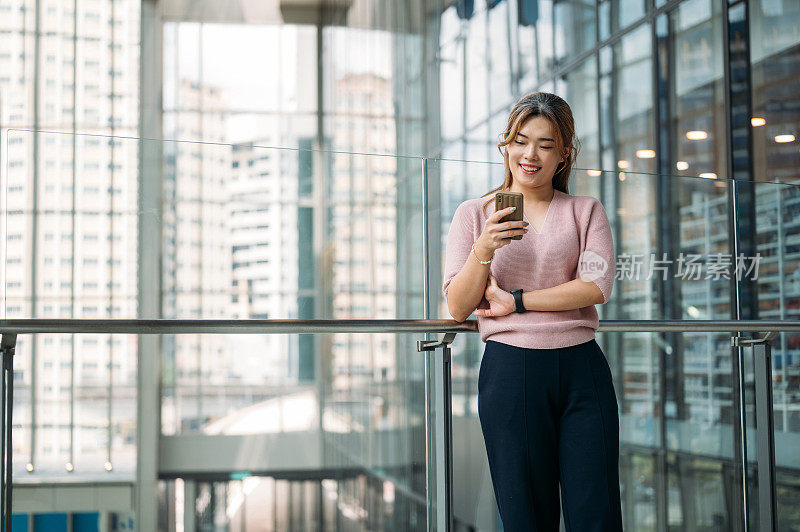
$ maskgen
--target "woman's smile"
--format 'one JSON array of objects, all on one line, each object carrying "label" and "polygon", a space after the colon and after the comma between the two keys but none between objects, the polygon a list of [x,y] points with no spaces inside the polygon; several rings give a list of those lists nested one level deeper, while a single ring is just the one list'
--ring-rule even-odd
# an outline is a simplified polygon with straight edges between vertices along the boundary
[{"label": "woman's smile", "polygon": [[533,175],[537,173],[541,168],[541,166],[533,165],[529,165],[521,163],[519,163],[519,165],[524,174],[529,175]]}]

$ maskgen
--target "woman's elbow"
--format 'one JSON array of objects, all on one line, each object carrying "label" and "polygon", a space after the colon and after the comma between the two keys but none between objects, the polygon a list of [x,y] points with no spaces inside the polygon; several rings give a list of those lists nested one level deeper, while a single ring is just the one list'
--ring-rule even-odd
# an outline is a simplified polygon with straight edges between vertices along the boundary
[{"label": "woman's elbow", "polygon": [[469,316],[469,314],[464,315],[463,312],[456,308],[451,303],[448,298],[448,310],[453,319],[459,322],[465,322]]}]

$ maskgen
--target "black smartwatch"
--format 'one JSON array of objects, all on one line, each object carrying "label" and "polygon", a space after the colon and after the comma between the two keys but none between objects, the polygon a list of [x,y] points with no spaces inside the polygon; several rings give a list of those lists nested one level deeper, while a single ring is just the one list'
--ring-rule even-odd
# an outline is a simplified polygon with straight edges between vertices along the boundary
[{"label": "black smartwatch", "polygon": [[527,312],[523,304],[523,299],[522,297],[523,293],[522,289],[511,290],[511,293],[514,297],[516,308],[516,312],[521,313]]}]

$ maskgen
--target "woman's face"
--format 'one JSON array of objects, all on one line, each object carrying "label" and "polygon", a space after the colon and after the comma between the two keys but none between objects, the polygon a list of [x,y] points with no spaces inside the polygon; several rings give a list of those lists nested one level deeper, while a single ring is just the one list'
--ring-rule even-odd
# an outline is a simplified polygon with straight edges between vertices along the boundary
[{"label": "woman's face", "polygon": [[535,116],[526,120],[520,128],[516,138],[507,145],[508,159],[514,182],[523,186],[534,187],[551,184],[558,165],[562,160],[555,143],[556,138],[554,128],[549,120],[541,116]]}]

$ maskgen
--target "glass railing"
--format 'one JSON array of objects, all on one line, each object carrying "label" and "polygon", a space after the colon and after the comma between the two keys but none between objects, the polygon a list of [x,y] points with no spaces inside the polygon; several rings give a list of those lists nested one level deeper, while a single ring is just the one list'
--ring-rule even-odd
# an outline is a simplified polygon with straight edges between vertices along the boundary
[{"label": "glass railing", "polygon": [[[165,332],[155,337],[94,332],[18,334],[14,366],[14,482],[21,485],[75,482],[140,482],[142,430],[157,433],[159,520],[244,526],[257,521],[311,528],[336,520],[386,529],[433,528],[449,515],[460,525],[492,530],[499,527],[477,413],[477,377],[483,346],[477,334],[457,334],[452,345],[452,425],[442,415],[444,387],[440,355],[421,356],[415,342],[434,336],[403,331],[386,322],[383,331],[246,334],[232,328],[227,334]],[[262,320],[263,333],[279,320],[450,320],[440,289],[447,231],[456,206],[502,184],[503,164],[241,144],[191,142],[6,130],[3,137],[2,319],[95,319]],[[800,315],[800,253],[795,253],[793,203],[800,193],[797,185],[576,168],[569,192],[600,198],[612,225],[618,272],[611,301],[598,307],[603,326],[616,320],[684,320],[687,324],[736,318],[794,320]],[[754,359],[746,349],[741,370],[730,348],[733,323],[727,331],[645,329],[600,332],[597,336],[611,367],[619,404],[623,512],[626,530],[739,526],[746,517],[756,527],[759,502]],[[793,355],[800,333],[781,328],[771,350],[777,517],[782,524],[800,522],[792,513],[800,499],[798,359]],[[141,364],[149,359],[160,381],[151,402],[161,412],[142,426]],[[447,485],[446,430],[452,430],[452,492]],[[748,505],[741,488],[742,462],[747,463]],[[744,439],[736,431],[741,399],[744,404]]]}]

